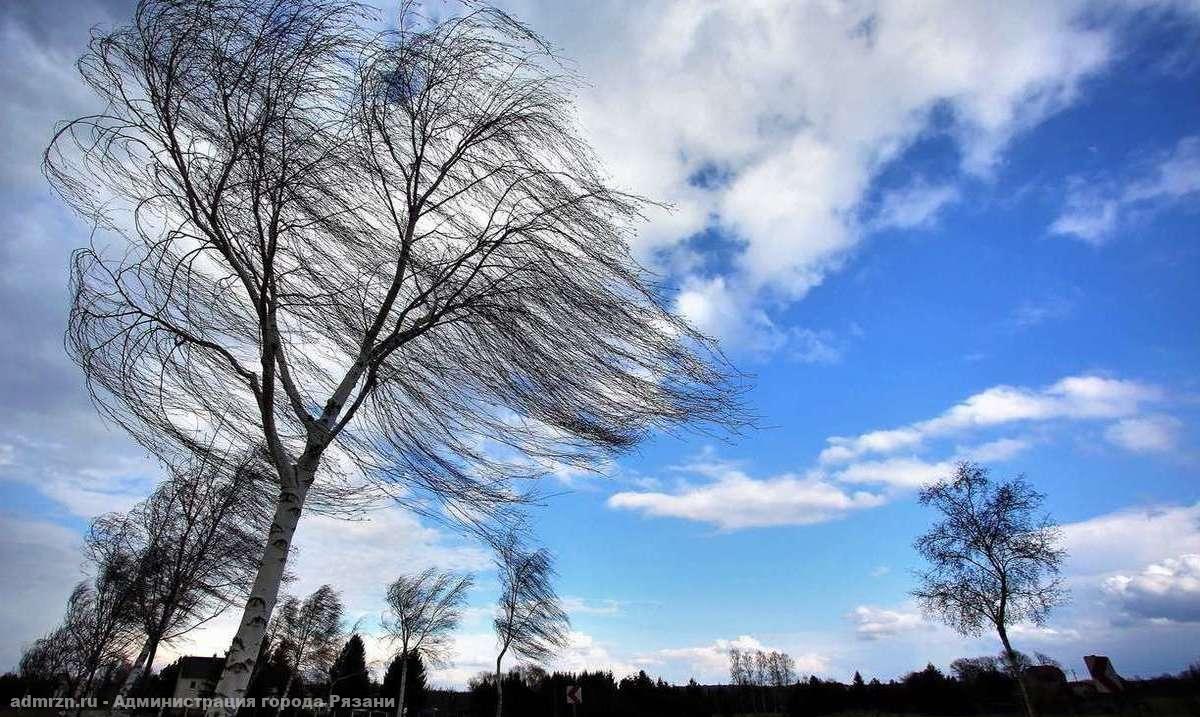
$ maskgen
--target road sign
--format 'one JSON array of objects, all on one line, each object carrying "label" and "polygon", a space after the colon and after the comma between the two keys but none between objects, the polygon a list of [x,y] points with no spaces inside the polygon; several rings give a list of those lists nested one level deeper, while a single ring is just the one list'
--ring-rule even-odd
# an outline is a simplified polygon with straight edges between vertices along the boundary
[{"label": "road sign", "polygon": [[566,686],[566,701],[568,704],[575,705],[582,704],[582,691],[580,686]]}]

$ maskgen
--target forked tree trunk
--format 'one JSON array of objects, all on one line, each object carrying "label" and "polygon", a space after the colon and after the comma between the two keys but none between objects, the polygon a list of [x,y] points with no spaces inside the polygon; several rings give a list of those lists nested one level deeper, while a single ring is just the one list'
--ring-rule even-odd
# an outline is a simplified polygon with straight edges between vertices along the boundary
[{"label": "forked tree trunk", "polygon": [[408,664],[408,658],[406,654],[402,656],[402,664],[397,711],[397,717],[404,717],[405,713],[406,684],[407,680]]},{"label": "forked tree trunk", "polygon": [[1038,717],[1038,713],[1029,690],[1021,667],[1017,659],[1016,653],[1009,641],[1005,627],[999,626],[998,632],[1011,669],[1018,684],[1025,705],[1027,717]]},{"label": "forked tree trunk", "polygon": [[277,599],[294,533],[302,511],[308,487],[311,483],[312,473],[305,474],[297,471],[291,487],[285,487],[281,492],[267,537],[262,558],[236,634],[226,657],[226,662],[214,693],[215,698],[207,713],[207,717],[225,717],[236,712],[236,708],[229,708],[224,701],[244,698],[259,655],[261,644]]}]

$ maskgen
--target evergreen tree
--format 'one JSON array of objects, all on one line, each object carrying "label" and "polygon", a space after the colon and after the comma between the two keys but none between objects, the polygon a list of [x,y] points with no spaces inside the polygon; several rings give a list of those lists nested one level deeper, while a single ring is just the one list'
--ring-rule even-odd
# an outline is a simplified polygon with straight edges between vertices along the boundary
[{"label": "evergreen tree", "polygon": [[[419,714],[426,702],[427,694],[427,677],[425,667],[419,655],[414,655],[409,658],[405,701],[406,705],[406,716]],[[386,698],[395,698],[399,691],[403,663],[401,658],[398,654],[389,665],[379,692],[380,696]]]},{"label": "evergreen tree", "polygon": [[859,672],[855,671],[853,678],[853,687],[857,689],[862,689],[865,685],[864,680]]},{"label": "evergreen tree", "polygon": [[360,636],[355,632],[342,648],[330,671],[330,696],[337,695],[346,698],[369,697],[371,687],[370,678],[365,658],[365,647]]}]

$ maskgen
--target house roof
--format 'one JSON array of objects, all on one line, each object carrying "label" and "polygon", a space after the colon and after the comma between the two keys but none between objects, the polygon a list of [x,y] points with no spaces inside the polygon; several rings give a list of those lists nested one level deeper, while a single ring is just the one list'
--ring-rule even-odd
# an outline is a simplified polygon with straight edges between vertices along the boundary
[{"label": "house roof", "polygon": [[216,682],[219,678],[225,662],[224,658],[216,657],[184,656],[179,659],[179,679],[201,679]]}]

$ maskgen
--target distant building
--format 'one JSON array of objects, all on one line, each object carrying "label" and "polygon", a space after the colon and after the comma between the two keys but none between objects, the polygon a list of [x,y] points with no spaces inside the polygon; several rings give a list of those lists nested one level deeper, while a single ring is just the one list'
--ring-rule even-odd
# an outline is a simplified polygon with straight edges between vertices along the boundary
[{"label": "distant building", "polygon": [[179,670],[173,695],[176,698],[203,698],[212,696],[224,666],[225,660],[219,657],[208,657],[186,656],[179,659]]}]

